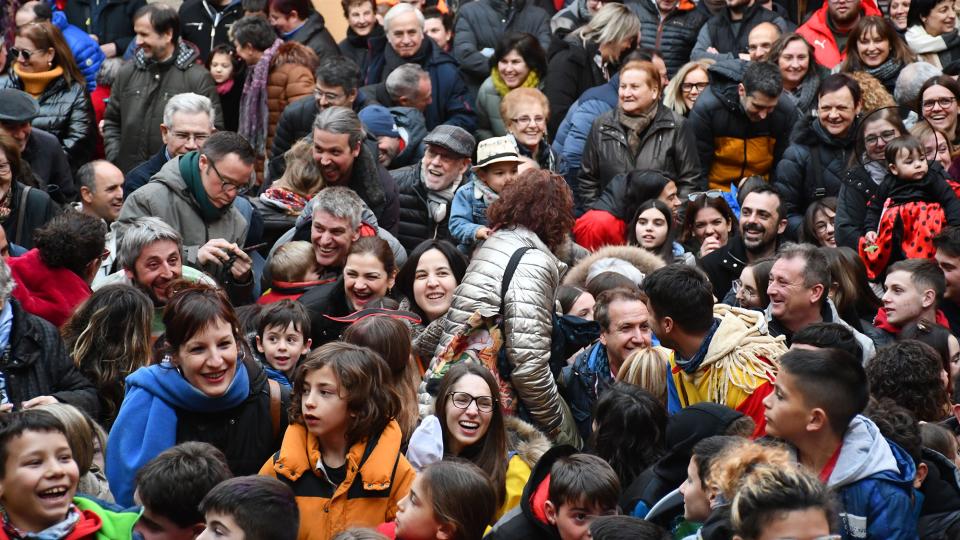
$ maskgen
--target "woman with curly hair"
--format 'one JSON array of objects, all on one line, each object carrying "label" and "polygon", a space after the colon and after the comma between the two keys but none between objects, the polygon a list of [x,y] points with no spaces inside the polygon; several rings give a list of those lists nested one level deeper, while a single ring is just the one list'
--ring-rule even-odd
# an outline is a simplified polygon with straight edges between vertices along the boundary
[{"label": "woman with curly hair", "polygon": [[[554,252],[564,241],[573,224],[573,204],[571,192],[563,178],[542,170],[527,170],[504,187],[499,198],[487,210],[492,233],[476,250],[446,314],[426,330],[421,343],[440,342],[434,350],[439,353],[446,347],[476,312],[501,313],[503,317],[504,348],[508,362],[513,368],[510,380],[520,401],[528,411],[537,428],[558,442],[571,441],[562,437],[557,441],[563,427],[572,426],[548,363],[551,352],[552,317],[555,292],[560,283],[561,265]],[[504,283],[505,271],[516,254],[515,271],[508,283]],[[431,365],[430,373],[434,372],[437,365]]]},{"label": "woman with curly hair", "polygon": [[916,340],[903,340],[879,349],[876,355],[865,367],[871,396],[878,399],[889,398],[915,415],[917,421],[938,422],[950,415],[950,402],[947,390],[949,379],[939,353],[931,346]]}]

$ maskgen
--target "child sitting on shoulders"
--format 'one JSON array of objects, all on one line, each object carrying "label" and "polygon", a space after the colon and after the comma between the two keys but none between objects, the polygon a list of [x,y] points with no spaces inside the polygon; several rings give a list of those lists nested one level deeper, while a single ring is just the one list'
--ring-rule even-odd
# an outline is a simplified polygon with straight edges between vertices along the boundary
[{"label": "child sitting on shoulders", "polygon": [[257,304],[268,304],[285,299],[296,300],[300,298],[308,288],[330,281],[320,280],[316,268],[316,258],[313,245],[306,241],[292,241],[277,247],[270,260],[268,267],[271,279],[271,288],[258,299]]}]

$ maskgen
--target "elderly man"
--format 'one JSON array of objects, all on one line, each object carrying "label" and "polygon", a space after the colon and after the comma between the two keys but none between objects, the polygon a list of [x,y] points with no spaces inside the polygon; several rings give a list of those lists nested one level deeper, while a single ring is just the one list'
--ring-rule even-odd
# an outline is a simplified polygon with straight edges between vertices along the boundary
[{"label": "elderly man", "polygon": [[184,258],[189,265],[200,268],[217,277],[220,282],[234,287],[234,292],[245,289],[244,293],[231,296],[235,304],[251,301],[252,259],[242,248],[250,224],[233,202],[247,191],[247,184],[254,167],[255,156],[248,142],[234,132],[223,131],[211,135],[201,151],[190,152],[169,161],[154,177],[152,181],[128,198],[120,214],[120,223],[125,225],[140,217],[152,216],[161,218],[178,232],[184,243]]},{"label": "elderly man", "polygon": [[438,48],[431,39],[424,39],[424,17],[420,11],[406,3],[399,3],[388,11],[384,18],[385,38],[372,38],[369,43],[373,53],[365,81],[367,85],[384,82],[393,70],[405,63],[416,63],[429,73],[432,91],[432,101],[424,112],[428,130],[442,123],[455,125],[470,131],[476,128],[476,117],[473,104],[455,59]]},{"label": "elderly man", "polygon": [[429,74],[417,64],[407,63],[399,66],[390,73],[384,82],[363,87],[361,91],[369,101],[375,102],[388,107],[403,106],[414,108],[424,113],[432,102],[432,85]]},{"label": "elderly man", "polygon": [[426,150],[422,160],[418,163],[393,171],[393,175],[398,187],[401,207],[400,213],[399,240],[408,252],[425,240],[434,239],[452,240],[448,227],[451,201],[457,189],[471,179],[470,165],[476,142],[471,134],[459,127],[442,125],[434,129],[424,140]]},{"label": "elderly man", "polygon": [[105,160],[95,160],[80,167],[77,173],[77,179],[80,185],[80,202],[75,205],[76,209],[85,214],[102,220],[108,227],[105,240],[105,256],[101,258],[100,267],[94,278],[94,282],[106,278],[110,273],[116,257],[117,248],[114,224],[118,218],[123,204],[123,174],[117,167]]},{"label": "elderly man", "polygon": [[124,196],[127,197],[144,185],[158,172],[167,161],[191,151],[198,150],[215,130],[214,124],[215,110],[211,101],[208,97],[193,93],[183,93],[171,97],[164,108],[163,121],[160,125],[160,132],[164,146],[148,160],[138,165],[127,174],[124,181]]}]

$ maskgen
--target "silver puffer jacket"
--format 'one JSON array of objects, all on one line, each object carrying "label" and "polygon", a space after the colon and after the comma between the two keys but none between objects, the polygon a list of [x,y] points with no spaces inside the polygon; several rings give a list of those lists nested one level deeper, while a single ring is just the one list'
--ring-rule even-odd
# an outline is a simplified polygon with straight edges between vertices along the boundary
[{"label": "silver puffer jacket", "polygon": [[[439,338],[433,354],[439,354],[474,312],[480,311],[487,315],[495,315],[503,307],[504,334],[507,357],[512,367],[511,382],[517,394],[529,411],[538,428],[553,438],[561,427],[564,413],[557,387],[548,364],[550,353],[555,292],[567,268],[534,233],[522,226],[495,231],[475,252],[465,275],[455,292],[450,308],[445,316],[433,322],[425,333],[434,336],[423,336],[427,343]],[[503,300],[501,294],[503,274],[513,253],[525,245],[534,247],[522,256]],[[422,409],[429,402],[429,396],[420,395]]]}]

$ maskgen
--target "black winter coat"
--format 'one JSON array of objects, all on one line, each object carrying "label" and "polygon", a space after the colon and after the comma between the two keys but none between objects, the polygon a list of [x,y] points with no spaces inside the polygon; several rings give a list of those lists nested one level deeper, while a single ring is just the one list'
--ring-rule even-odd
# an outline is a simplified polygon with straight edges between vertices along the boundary
[{"label": "black winter coat", "polygon": [[233,24],[243,16],[244,12],[241,2],[232,0],[221,10],[214,8],[209,0],[186,0],[180,7],[179,12],[181,37],[197,46],[201,59],[206,59],[213,48],[218,45],[231,43],[228,33]]},{"label": "black winter coat", "polygon": [[866,232],[866,225],[867,203],[872,199],[877,190],[878,186],[865,167],[861,165],[850,169],[841,178],[841,183],[838,194],[837,207],[835,218],[835,240],[838,246],[845,246],[854,250],[858,249],[859,240]]},{"label": "black winter coat", "polygon": [[680,68],[689,61],[700,30],[709,17],[701,11],[696,9],[695,4],[686,0],[680,2],[678,6],[661,21],[659,10],[654,0],[641,0],[626,4],[639,16],[641,23],[641,46],[661,52],[667,68],[668,77],[672,78]]},{"label": "black winter coat", "polygon": [[68,355],[63,342],[56,327],[41,318],[24,311],[17,300],[9,298],[13,311],[13,322],[9,344],[9,354],[5,350],[0,359],[0,371],[6,379],[6,389],[9,401],[18,409],[24,401],[40,396],[49,395],[64,403],[77,407],[96,419],[99,413],[99,404],[95,387],[79,370]]},{"label": "black winter coat", "polygon": [[[146,5],[146,0],[70,0],[65,3],[64,11],[70,24],[80,28],[89,34],[96,35],[101,45],[115,43],[118,57],[122,56],[135,36],[133,29],[133,16],[142,7]],[[94,17],[95,8],[96,4],[102,4],[100,13],[98,17]]]},{"label": "black winter coat", "polygon": [[237,476],[257,474],[264,463],[280,446],[288,421],[287,414],[290,398],[290,390],[281,386],[280,418],[276,437],[270,411],[270,392],[265,371],[253,358],[243,359],[250,381],[250,393],[246,400],[236,407],[224,411],[207,413],[177,410],[177,443],[192,441],[206,442],[216,447],[225,454],[231,472]]},{"label": "black winter coat", "polygon": [[[729,9],[723,9],[707,21],[706,29],[710,38],[710,44],[720,53],[728,53],[735,56],[741,53],[748,54],[748,34],[754,27],[763,22],[769,22],[774,23],[783,21],[776,12],[764,8],[761,2],[755,2],[753,6],[748,7],[741,20],[735,22],[731,19]],[[737,31],[733,29],[736,22],[738,24]]]},{"label": "black winter coat", "polygon": [[28,163],[39,187],[47,192],[54,201],[62,205],[76,200],[78,196],[78,190],[75,184],[67,157],[62,149],[57,137],[41,129],[33,128],[30,134],[26,148],[22,154],[22,159]]},{"label": "black winter coat", "polygon": [[[47,85],[38,99],[39,113],[31,122],[32,126],[46,131],[57,137],[68,158],[72,172],[76,171],[80,166],[92,160],[94,155],[97,133],[92,105],[86,90],[86,81],[75,81],[70,85],[62,75]],[[12,88],[23,90],[23,83],[19,76],[11,69],[8,75],[0,77],[0,88]]]},{"label": "black winter coat", "polygon": [[312,346],[316,347],[337,340],[349,324],[329,318],[332,317],[343,317],[354,312],[346,297],[343,274],[335,281],[318,285],[307,290],[298,300],[308,310],[311,320],[311,332]]},{"label": "black winter coat", "polygon": [[[21,201],[26,187],[20,181],[13,181],[10,194],[10,213],[2,225],[8,242],[29,249],[34,248],[33,232],[43,226],[58,213],[58,209],[48,194],[43,189],[32,188],[27,192],[25,207],[21,206]],[[20,225],[22,215],[22,230]]]},{"label": "black winter coat", "polygon": [[353,60],[359,66],[361,75],[365,73],[370,62],[371,52],[369,42],[369,38],[375,38],[386,39],[382,25],[376,24],[367,36],[358,36],[348,25],[346,36],[338,45],[341,54]]},{"label": "black winter coat", "polygon": [[295,41],[301,43],[314,50],[321,59],[326,55],[340,55],[340,50],[330,33],[325,27],[325,22],[323,17],[319,13],[315,12],[308,17],[303,25],[286,41]]},{"label": "black winter coat", "polygon": [[829,134],[817,118],[807,117],[796,124],[790,139],[791,144],[786,150],[776,168],[775,182],[780,190],[781,200],[785,207],[788,223],[786,235],[797,240],[807,207],[816,200],[837,195],[840,189],[841,180],[847,169],[851,154],[854,150],[854,135],[857,131],[856,123],[849,129],[847,138],[839,139]]},{"label": "black winter coat", "polygon": [[591,43],[586,45],[575,31],[562,40],[554,40],[548,55],[548,67],[547,74],[543,87],[543,91],[547,98],[550,106],[550,117],[548,123],[548,133],[555,133],[570,107],[586,90],[607,82],[607,77],[593,59],[598,52],[598,45]]},{"label": "black winter coat", "polygon": [[[420,161],[412,165],[395,170],[391,172],[397,184],[400,206],[398,239],[406,250],[410,252],[423,241],[433,239],[441,239],[456,242],[452,238],[448,229],[448,224],[450,209],[449,204],[446,217],[439,223],[435,221],[429,209],[427,189],[422,180],[421,173],[422,169]],[[471,180],[468,172],[459,182],[458,187]]]}]

